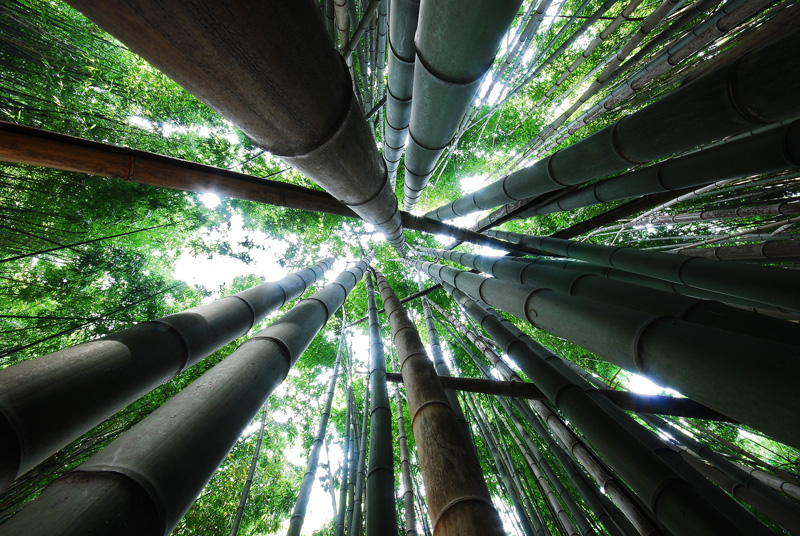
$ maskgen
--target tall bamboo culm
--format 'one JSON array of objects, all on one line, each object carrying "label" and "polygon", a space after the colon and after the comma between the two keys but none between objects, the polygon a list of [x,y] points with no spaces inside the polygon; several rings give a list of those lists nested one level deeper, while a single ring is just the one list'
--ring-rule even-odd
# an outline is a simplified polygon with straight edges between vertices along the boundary
[{"label": "tall bamboo culm", "polygon": [[377,283],[390,323],[404,380],[421,469],[425,482],[428,505],[434,531],[437,535],[499,535],[504,533],[500,519],[493,505],[477,459],[471,450],[465,445],[453,411],[413,324],[383,275],[376,271]]}]

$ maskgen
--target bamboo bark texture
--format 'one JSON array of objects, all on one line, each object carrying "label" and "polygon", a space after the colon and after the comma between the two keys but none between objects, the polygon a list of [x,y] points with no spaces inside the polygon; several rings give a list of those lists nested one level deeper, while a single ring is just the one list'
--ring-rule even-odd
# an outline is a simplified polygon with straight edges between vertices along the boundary
[{"label": "bamboo bark texture", "polygon": [[617,268],[634,273],[736,297],[794,312],[800,312],[800,278],[792,271],[766,266],[756,266],[734,262],[722,262],[708,259],[692,258],[665,253],[579,242],[546,237],[537,237],[499,231],[490,231],[486,234],[513,242],[517,242],[538,250],[542,254],[568,257],[612,268]]},{"label": "bamboo bark texture", "polygon": [[301,0],[273,5],[240,0],[213,5],[199,0],[172,5],[168,11],[156,0],[94,2],[87,0],[75,0],[71,4],[239,128],[259,146],[295,167],[367,221],[378,227],[402,256],[405,246],[396,197],[391,189],[384,163],[376,148],[373,136],[355,99],[347,67],[330,42],[314,0]]},{"label": "bamboo bark texture", "polygon": [[704,186],[715,182],[792,169],[800,165],[800,122],[796,121],[785,126],[781,126],[728,143],[722,144],[678,158],[674,158],[658,164],[601,181],[593,185],[582,187],[551,202],[521,214],[520,218],[571,210],[576,208],[645,195]]},{"label": "bamboo bark texture", "polygon": [[406,536],[417,536],[417,532],[416,528],[417,524],[414,502],[414,488],[411,473],[408,446],[403,412],[403,408],[399,384],[395,391],[398,431],[398,440],[400,452],[400,456],[402,483],[402,492],[404,504]]},{"label": "bamboo bark texture", "polygon": [[370,357],[370,422],[369,461],[366,484],[366,536],[380,536],[397,533],[398,528],[395,505],[394,453],[392,438],[392,418],[386,382],[386,364],[374,288],[372,282],[372,277],[367,275],[367,292],[369,323]]},{"label": "bamboo bark texture", "polygon": [[781,320],[749,312],[713,301],[695,299],[660,290],[605,278],[600,275],[573,270],[565,270],[539,263],[535,260],[483,256],[451,251],[422,248],[425,254],[452,261],[504,280],[536,288],[546,288],[566,295],[586,298],[617,306],[658,315],[671,316],[694,323],[794,345],[800,337],[800,326]]},{"label": "bamboo bark texture", "polygon": [[98,533],[134,535],[170,534],[264,402],[283,380],[319,331],[340,306],[366,270],[371,257],[366,257],[310,298],[301,301],[285,315],[244,343],[233,353],[123,435],[76,469],[50,484],[41,495],[1,527],[10,534],[41,535]]},{"label": "bamboo bark texture", "polygon": [[393,0],[390,5],[389,30],[389,51],[387,77],[387,96],[383,152],[390,180],[394,184],[407,137],[410,118],[413,87],[415,54],[414,45],[414,37],[417,28],[420,4],[420,0]]},{"label": "bamboo bark texture", "polygon": [[[658,316],[580,298],[563,296],[546,289],[534,289],[440,265],[417,262],[416,266],[432,276],[540,328],[567,339],[623,367],[655,378],[663,385],[671,385],[686,395],[728,416],[762,430],[789,444],[800,444],[800,434],[792,424],[795,420],[793,379],[800,371],[793,372],[800,364],[797,356],[800,350],[796,345],[782,344],[697,325],[666,316]],[[758,401],[744,400],[736,392],[759,392]],[[752,366],[752,355],[759,355],[758,368]]]},{"label": "bamboo bark texture", "polygon": [[659,521],[676,534],[694,535],[727,533],[745,534],[707,502],[689,482],[682,478],[621,425],[574,383],[533,352],[497,319],[484,310],[462,292],[450,287],[454,297],[465,309],[506,351],[535,384],[541,388],[564,415],[593,445],[651,510]]},{"label": "bamboo bark texture", "polygon": [[738,60],[713,71],[670,93],[665,97],[582,140],[475,192],[425,214],[436,219],[445,220],[582,183],[726,137],[748,131],[764,124],[774,123],[800,113],[800,104],[795,97],[800,83],[800,30],[788,35],[744,56]]},{"label": "bamboo bark texture", "polygon": [[420,5],[419,24],[414,41],[416,52],[413,93],[415,97],[412,101],[408,143],[405,159],[404,210],[411,210],[419,199],[432,174],[436,162],[455,134],[476,93],[485,74],[491,67],[502,39],[521,5],[521,0],[481,0],[467,4],[453,0],[423,0]]},{"label": "bamboo bark texture", "polygon": [[0,370],[0,488],[5,488],[10,482],[122,408],[247,332],[270,313],[301,294],[330,268],[333,259],[327,260],[275,282],[267,282],[215,302],[134,326],[99,339],[68,348]]},{"label": "bamboo bark texture", "polygon": [[307,467],[300,486],[296,503],[291,516],[287,536],[296,536],[300,535],[312,489],[315,482],[320,453],[324,443],[334,395],[342,356],[345,336],[344,320],[331,380],[328,389],[321,418],[311,449],[307,463]]},{"label": "bamboo bark texture", "polygon": [[492,503],[477,459],[462,437],[453,411],[413,324],[383,275],[376,271],[377,285],[387,312],[405,384],[414,435],[416,440],[420,465],[425,483],[429,510],[435,535],[482,535],[503,534],[501,521]]}]

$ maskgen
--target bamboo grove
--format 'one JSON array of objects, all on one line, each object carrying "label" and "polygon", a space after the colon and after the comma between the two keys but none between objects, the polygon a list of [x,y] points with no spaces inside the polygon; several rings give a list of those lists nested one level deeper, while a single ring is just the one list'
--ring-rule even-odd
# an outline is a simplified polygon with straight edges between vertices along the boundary
[{"label": "bamboo grove", "polygon": [[[212,534],[624,536],[800,534],[800,199],[800,6],[789,0],[303,0],[277,3],[233,1],[9,0],[0,5],[0,462],[0,534]],[[178,272],[191,256],[196,276],[221,262],[242,272],[216,289]],[[660,394],[639,394],[635,385],[649,380]]]}]

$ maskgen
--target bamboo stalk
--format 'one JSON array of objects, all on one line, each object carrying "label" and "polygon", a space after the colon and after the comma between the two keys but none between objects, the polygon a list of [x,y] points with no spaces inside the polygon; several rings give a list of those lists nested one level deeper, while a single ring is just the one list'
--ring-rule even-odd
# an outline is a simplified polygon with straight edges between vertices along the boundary
[{"label": "bamboo stalk", "polygon": [[370,391],[371,395],[370,422],[369,463],[366,484],[366,536],[380,536],[397,533],[397,522],[395,505],[394,466],[392,440],[392,418],[386,384],[386,365],[374,289],[370,275],[367,279],[367,295],[369,315],[370,361]]},{"label": "bamboo stalk", "polygon": [[270,313],[301,294],[328,270],[334,260],[327,260],[275,282],[268,282],[209,304],[140,324],[94,341],[68,348],[3,369],[0,373],[0,401],[5,423],[0,430],[2,453],[0,457],[0,488],[5,488],[15,478],[33,467],[65,445],[128,404],[247,332]]},{"label": "bamboo stalk", "polygon": [[266,422],[267,408],[266,403],[262,407],[262,417],[258,436],[247,477],[235,515],[230,534],[230,536],[237,536],[248,498],[258,463]]},{"label": "bamboo stalk", "polygon": [[58,534],[65,526],[75,531],[86,533],[169,534],[178,523],[264,402],[283,379],[333,313],[338,309],[365,271],[370,258],[366,257],[312,297],[300,302],[285,315],[244,343],[232,354],[78,468],[50,484],[45,491],[2,527],[11,534],[46,535]]},{"label": "bamboo stalk", "polygon": [[287,536],[299,536],[302,528],[311,493],[315,482],[320,452],[325,440],[326,432],[340,367],[346,330],[342,328],[331,380],[328,389],[321,418],[308,458],[307,465],[290,520]]},{"label": "bamboo stalk", "polygon": [[399,384],[395,390],[398,430],[398,440],[400,451],[400,457],[402,481],[402,492],[404,503],[406,536],[417,536],[416,524],[417,525],[414,507],[414,487],[412,482],[407,442],[402,403]]},{"label": "bamboo stalk", "polygon": [[377,271],[376,277],[391,326],[402,374],[407,379],[406,390],[421,467],[425,480],[428,503],[435,533],[474,535],[503,534],[501,522],[493,506],[477,460],[471,450],[458,439],[461,435],[454,413],[427,357],[417,332],[385,278]]}]

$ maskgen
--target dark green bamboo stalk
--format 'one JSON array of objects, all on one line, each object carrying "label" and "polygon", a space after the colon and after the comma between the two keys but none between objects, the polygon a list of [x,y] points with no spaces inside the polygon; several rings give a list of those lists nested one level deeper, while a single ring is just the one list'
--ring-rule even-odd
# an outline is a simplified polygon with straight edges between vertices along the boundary
[{"label": "dark green bamboo stalk", "polygon": [[270,313],[301,294],[331,266],[332,258],[275,282],[267,282],[215,302],[134,326],[111,335],[12,366],[0,371],[0,465],[0,488],[4,488],[15,478],[33,467],[65,445],[125,406],[247,332]]},{"label": "dark green bamboo stalk", "polygon": [[351,419],[351,407],[349,400],[352,394],[352,387],[348,379],[348,384],[345,396],[346,404],[346,409],[344,425],[344,436],[342,444],[343,458],[343,462],[341,468],[341,481],[339,495],[338,510],[334,522],[334,536],[344,536],[345,520],[347,509],[347,495],[349,475],[351,463],[350,458],[352,454],[350,437],[351,431],[350,421]]},{"label": "dark green bamboo stalk", "polygon": [[[350,407],[350,422],[346,425],[351,428],[350,439],[350,450],[348,496],[348,506],[344,533],[349,535],[349,529],[352,523],[354,513],[355,493],[355,487],[357,476],[358,466],[358,462],[360,455],[359,447],[360,443],[360,432],[357,420],[357,410],[355,406],[355,399],[351,388],[348,403]],[[351,380],[352,378],[352,369],[351,371]]]},{"label": "dark green bamboo stalk", "polygon": [[[705,501],[690,483],[682,478],[613,419],[583,391],[563,375],[537,356],[495,318],[486,312],[482,312],[479,306],[461,291],[453,294],[467,310],[509,353],[526,373],[583,433],[642,499],[651,506],[657,518],[671,530],[679,534],[718,533],[722,527],[734,533],[741,532],[737,528]],[[459,283],[462,275],[475,275],[462,272],[459,276]],[[510,288],[506,288],[504,292],[515,292]],[[592,331],[595,337],[601,331]]]},{"label": "dark green bamboo stalk", "polygon": [[[555,413],[545,404],[540,401],[530,401],[530,408],[521,404],[518,400],[513,400],[513,404],[524,414],[541,438],[551,438],[530,410],[532,407],[550,430],[568,446],[570,455],[576,458],[592,478],[619,507],[631,524],[635,525],[639,534],[646,535],[658,533],[646,514],[634,503],[623,488],[606,470],[595,454],[587,449]],[[456,328],[457,332],[465,334],[492,363],[498,372],[509,381],[524,381],[509,366],[474,333],[456,319],[434,304],[435,308]],[[462,346],[483,372],[486,377],[491,377],[471,351],[465,345]],[[561,458],[562,465],[567,466]],[[460,342],[460,336],[455,339]]]},{"label": "dark green bamboo stalk", "polygon": [[409,455],[403,413],[402,401],[400,393],[400,386],[398,385],[395,390],[398,430],[398,440],[400,451],[400,457],[405,518],[405,532],[406,536],[417,536],[417,532],[416,528],[417,524],[414,501],[414,490],[411,473]]},{"label": "dark green bamboo stalk", "polygon": [[488,424],[484,421],[484,417],[479,411],[473,396],[470,394],[466,397],[470,404],[470,408],[473,415],[473,419],[478,425],[484,443],[489,450],[495,466],[507,492],[508,497],[511,501],[522,529],[525,536],[533,536],[537,533],[542,534],[542,526],[538,527],[538,531],[534,529],[522,503],[518,489],[514,486],[511,478],[509,469],[499,453],[499,449],[494,436],[490,434]]},{"label": "dark green bamboo stalk", "polygon": [[[773,123],[800,113],[800,105],[793,97],[800,83],[800,59],[792,63],[784,61],[787,51],[796,51],[800,44],[800,32],[795,32],[706,75],[672,92],[658,101],[620,120],[616,123],[499,181],[426,214],[430,218],[445,220],[584,182],[622,170],[636,164],[645,163],[728,136],[743,132],[765,123]],[[765,84],[764,80],[782,80],[777,84]]]},{"label": "dark green bamboo stalk", "polygon": [[581,388],[593,399],[612,417],[629,432],[680,475],[694,485],[709,502],[733,522],[751,535],[761,534],[766,535],[769,531],[752,515],[710,483],[669,450],[664,448],[664,441],[644,428],[604,397],[599,395],[598,386],[606,387],[575,365],[564,360],[552,352],[540,345],[497,312],[483,304],[479,304],[492,315],[514,336],[525,343],[538,357],[546,361],[568,379]]},{"label": "dark green bamboo stalk", "polygon": [[370,396],[369,389],[369,382],[365,383],[364,399],[364,403],[362,415],[362,422],[360,430],[358,453],[358,457],[356,468],[354,494],[352,503],[353,511],[349,521],[348,536],[360,536],[363,532],[363,501],[366,477],[367,438],[369,423],[369,400]]},{"label": "dark green bamboo stalk", "polygon": [[262,407],[262,417],[258,436],[247,477],[235,515],[230,534],[230,536],[237,536],[248,498],[249,494],[257,467],[266,423],[267,409],[266,403]]},{"label": "dark green bamboo stalk", "polygon": [[[439,265],[415,263],[435,278],[440,278],[473,296],[480,296],[485,302],[582,346],[625,368],[654,377],[663,385],[672,385],[688,396],[730,417],[762,430],[789,444],[800,444],[800,433],[794,426],[792,369],[800,366],[800,360],[794,357],[800,350],[797,346],[777,343],[681,321],[671,317],[661,317],[599,303],[591,300],[563,296],[545,289],[533,289]],[[730,395],[739,389],[760,393],[758,400],[743,400],[737,395]],[[759,367],[752,369],[752,355],[759,355]]]},{"label": "dark green bamboo stalk", "polygon": [[[301,531],[312,489],[315,482],[320,452],[325,440],[326,432],[337,381],[339,376],[339,371],[345,336],[344,326],[341,331],[338,349],[333,370],[333,374],[329,384],[321,419],[310,451],[305,474],[301,483],[296,503],[291,516],[287,536],[299,536]],[[342,326],[345,325],[343,311],[343,319]]]},{"label": "dark green bamboo stalk", "polygon": [[598,182],[592,185],[583,187],[565,195],[554,201],[521,214],[521,218],[569,210],[601,203],[669,191],[700,187],[723,180],[728,180],[792,169],[800,164],[800,122],[794,122],[788,125],[770,129],[732,142],[723,144]]},{"label": "dark green bamboo stalk", "polygon": [[300,302],[285,315],[243,344],[232,354],[81,466],[50,484],[43,493],[2,527],[8,534],[49,535],[61,533],[65,526],[76,533],[152,534],[168,535],[177,524],[228,453],[254,415],[286,375],[333,313],[341,306],[350,291],[363,275],[371,258],[367,257],[310,298]]},{"label": "dark green bamboo stalk", "polygon": [[[738,309],[713,301],[699,300],[664,291],[609,279],[596,274],[577,271],[567,271],[550,266],[537,260],[519,259],[512,260],[507,257],[490,257],[443,250],[423,248],[425,254],[452,261],[499,278],[533,288],[545,288],[567,295],[590,299],[604,303],[657,315],[672,316],[693,323],[793,345],[800,337],[800,326],[795,324]],[[606,269],[600,268],[602,274]]]},{"label": "dark green bamboo stalk", "polygon": [[443,534],[478,535],[502,534],[502,524],[493,506],[477,459],[464,442],[453,412],[415,328],[387,281],[380,273],[376,272],[376,277],[391,326],[393,338],[398,351],[401,372],[406,381],[405,385],[422,472],[425,478],[426,491],[434,532]]},{"label": "dark green bamboo stalk", "polygon": [[366,483],[366,536],[380,536],[397,533],[397,524],[394,487],[394,465],[392,439],[392,418],[386,384],[386,365],[374,289],[369,275],[367,281],[367,298],[368,302],[370,349],[370,388],[371,398],[370,419],[369,464]]},{"label": "dark green bamboo stalk", "polygon": [[661,252],[655,252],[585,243],[546,237],[537,237],[489,230],[489,235],[495,235],[511,241],[518,241],[545,254],[569,257],[665,280],[790,310],[796,312],[800,311],[800,280],[792,272],[773,267],[746,265],[741,263],[721,262],[705,259],[690,259]]}]

